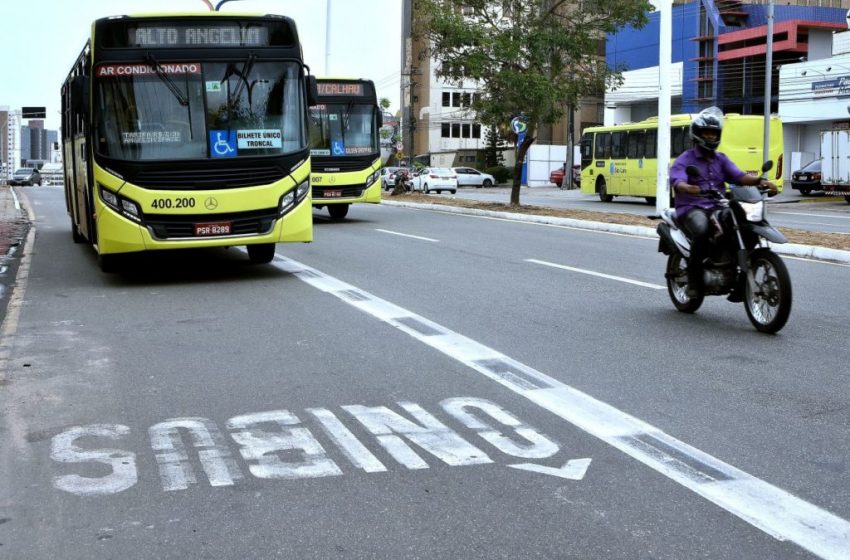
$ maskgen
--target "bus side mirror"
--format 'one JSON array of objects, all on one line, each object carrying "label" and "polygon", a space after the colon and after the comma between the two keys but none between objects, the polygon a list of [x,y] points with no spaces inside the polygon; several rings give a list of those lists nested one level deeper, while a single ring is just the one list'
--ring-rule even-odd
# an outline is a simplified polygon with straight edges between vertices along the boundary
[{"label": "bus side mirror", "polygon": [[383,115],[382,113],[379,109],[377,112],[377,128],[379,129],[383,127]]},{"label": "bus side mirror", "polygon": [[766,173],[772,169],[774,164],[772,160],[767,160],[762,166],[761,171],[762,169],[762,173]]},{"label": "bus side mirror", "polygon": [[77,76],[73,78],[71,85],[71,104],[74,112],[86,115],[88,114],[89,106],[89,80],[87,76]]},{"label": "bus side mirror", "polygon": [[319,104],[318,97],[318,90],[316,77],[308,74],[306,83],[307,91],[307,101],[309,106],[314,106]]}]

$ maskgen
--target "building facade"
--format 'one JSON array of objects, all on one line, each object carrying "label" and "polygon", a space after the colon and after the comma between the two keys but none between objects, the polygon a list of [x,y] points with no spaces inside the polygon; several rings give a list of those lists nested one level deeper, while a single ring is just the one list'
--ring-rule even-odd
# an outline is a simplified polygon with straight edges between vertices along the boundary
[{"label": "building facade", "polygon": [[[406,157],[413,156],[420,162],[436,166],[484,166],[483,152],[487,145],[487,128],[475,119],[475,113],[470,108],[477,96],[486,94],[480,85],[468,79],[460,83],[451,83],[437,78],[436,71],[441,62],[427,56],[427,45],[412,32],[415,22],[420,20],[413,11],[414,0],[404,0],[402,12],[401,97],[402,109],[403,153]],[[576,108],[572,116],[550,126],[543,125],[537,132],[537,143],[565,145],[576,140],[584,127],[602,124],[603,97],[583,99],[581,106]],[[512,166],[514,162],[513,149],[503,151],[505,165]],[[570,128],[573,133],[571,139],[568,134]]]},{"label": "building facade", "polygon": [[[672,16],[672,113],[694,113],[706,107],[717,106],[729,113],[764,114],[767,77],[766,67],[768,2],[713,0],[674,1]],[[848,27],[847,18],[850,0],[786,0],[774,6],[770,112],[779,114],[784,123],[784,138],[786,149],[784,170],[786,177],[812,154],[814,130],[823,125],[805,119],[828,113],[836,120],[847,117],[846,102],[839,116],[833,105],[822,105],[819,111],[804,109],[803,90],[809,91],[818,71],[826,75],[827,62],[833,55],[833,38]],[[610,124],[639,121],[658,114],[659,13],[651,14],[649,25],[640,30],[626,28],[607,37],[606,59],[609,66],[623,68],[624,84],[617,89],[606,92],[604,122]],[[819,91],[817,100],[824,101],[826,94]],[[840,66],[837,62],[831,70],[834,76]]]},{"label": "building facade", "polygon": [[8,107],[0,106],[0,181],[8,180],[14,172],[20,166],[21,154],[21,116],[20,111],[14,110]]}]

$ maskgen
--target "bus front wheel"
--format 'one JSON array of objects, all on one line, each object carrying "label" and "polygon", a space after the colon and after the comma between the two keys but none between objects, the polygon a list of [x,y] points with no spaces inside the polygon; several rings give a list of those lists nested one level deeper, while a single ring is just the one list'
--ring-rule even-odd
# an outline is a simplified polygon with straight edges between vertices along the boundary
[{"label": "bus front wheel", "polygon": [[259,244],[247,245],[248,256],[251,263],[258,264],[266,264],[272,261],[274,257],[276,247],[274,243],[267,243],[265,244]]},{"label": "bus front wheel", "polygon": [[604,179],[600,179],[597,184],[597,191],[601,202],[611,202],[613,199],[613,195],[609,195],[607,192],[607,187],[606,183]]},{"label": "bus front wheel", "polygon": [[346,217],[349,208],[349,204],[336,204],[332,205],[328,205],[328,211],[332,219],[340,220]]}]

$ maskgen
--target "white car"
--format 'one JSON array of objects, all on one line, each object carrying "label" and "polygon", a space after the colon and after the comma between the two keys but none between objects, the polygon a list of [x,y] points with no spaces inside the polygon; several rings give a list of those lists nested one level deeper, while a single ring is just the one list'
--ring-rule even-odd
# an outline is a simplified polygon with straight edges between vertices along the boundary
[{"label": "white car", "polygon": [[477,188],[486,187],[491,187],[495,184],[495,180],[493,176],[470,167],[455,167],[451,169],[457,174],[458,186],[460,187],[473,186]]},{"label": "white car", "polygon": [[457,174],[451,168],[429,167],[420,170],[415,174],[412,180],[412,191],[421,191],[428,195],[431,191],[435,191],[439,194],[445,190],[455,194],[458,186]]}]

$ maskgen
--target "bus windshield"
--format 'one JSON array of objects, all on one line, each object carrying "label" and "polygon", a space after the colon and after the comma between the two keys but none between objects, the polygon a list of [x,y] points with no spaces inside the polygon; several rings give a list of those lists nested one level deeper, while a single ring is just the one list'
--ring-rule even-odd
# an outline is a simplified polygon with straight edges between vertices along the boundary
[{"label": "bus windshield", "polygon": [[379,143],[375,110],[373,104],[338,103],[327,103],[310,107],[310,140],[311,156],[353,156],[378,153]]},{"label": "bus windshield", "polygon": [[293,62],[258,62],[249,57],[244,60],[228,62],[158,62],[152,59],[145,63],[107,63],[95,67],[95,149],[101,155],[122,160],[173,160],[278,155],[306,149],[306,135],[303,122],[304,109],[300,66]]}]

